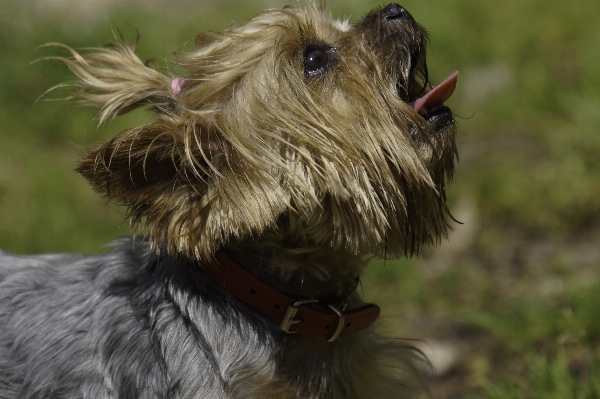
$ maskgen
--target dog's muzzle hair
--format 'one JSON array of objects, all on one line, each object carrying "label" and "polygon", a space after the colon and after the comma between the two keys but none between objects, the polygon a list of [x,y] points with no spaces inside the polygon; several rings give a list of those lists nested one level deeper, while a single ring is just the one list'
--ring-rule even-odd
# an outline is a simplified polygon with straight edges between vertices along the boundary
[{"label": "dog's muzzle hair", "polygon": [[[112,398],[343,399],[413,397],[412,386],[420,380],[414,366],[415,352],[400,342],[381,339],[368,324],[379,314],[375,306],[364,306],[355,291],[370,257],[411,255],[445,237],[451,219],[446,204],[445,186],[454,171],[456,129],[451,112],[444,104],[456,87],[457,72],[432,88],[426,65],[427,33],[404,7],[394,3],[371,11],[355,24],[337,20],[311,3],[302,9],[269,10],[227,29],[198,34],[193,49],[178,54],[169,69],[179,74],[172,77],[136,57],[134,45],[119,43],[81,53],[59,43],[71,56],[50,58],[67,65],[75,76],[68,97],[98,109],[100,123],[143,105],[150,105],[156,116],[151,122],[126,130],[108,142],[86,151],[77,169],[99,193],[126,206],[133,225],[147,228],[147,238],[121,240],[109,254],[86,258],[78,255],[13,256],[0,253],[0,397]],[[229,289],[227,275],[217,284],[210,269],[218,258],[229,258],[291,303],[275,303],[267,316],[240,297],[258,298],[256,287],[241,285],[239,296]],[[312,334],[333,342],[293,333],[293,323],[303,323],[299,306],[313,307],[317,318],[333,309],[337,326],[325,321],[323,328],[336,332]],[[371,316],[358,331],[348,315],[366,307]],[[272,322],[288,309],[281,326]]]}]

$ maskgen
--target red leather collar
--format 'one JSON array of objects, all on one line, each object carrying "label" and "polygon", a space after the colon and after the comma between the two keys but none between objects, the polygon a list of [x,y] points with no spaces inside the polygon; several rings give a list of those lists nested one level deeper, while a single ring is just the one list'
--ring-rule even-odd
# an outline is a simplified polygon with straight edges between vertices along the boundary
[{"label": "red leather collar", "polygon": [[221,250],[215,254],[216,263],[199,262],[200,266],[207,275],[232,295],[251,308],[278,324],[285,333],[298,333],[305,336],[318,339],[325,339],[329,341],[364,330],[378,318],[380,310],[377,305],[369,304],[350,310],[338,309],[338,304],[320,305],[317,300],[310,298],[294,298],[267,284],[239,265],[231,259]]}]

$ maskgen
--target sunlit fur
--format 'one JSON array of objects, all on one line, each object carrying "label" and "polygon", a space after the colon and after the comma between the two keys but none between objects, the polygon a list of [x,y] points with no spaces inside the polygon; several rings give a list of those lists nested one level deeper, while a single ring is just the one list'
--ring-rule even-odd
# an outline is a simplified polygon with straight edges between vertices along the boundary
[{"label": "sunlit fur", "polygon": [[[149,101],[156,105],[156,121],[129,130],[84,157],[79,170],[100,192],[128,205],[133,220],[148,223],[154,244],[165,243],[169,252],[204,259],[230,240],[269,235],[286,236],[307,246],[347,251],[355,255],[372,252],[393,255],[416,252],[422,244],[434,243],[445,233],[442,168],[450,174],[453,155],[451,136],[436,144],[436,154],[417,145],[408,130],[426,129],[421,118],[398,96],[396,71],[405,72],[411,65],[398,66],[399,57],[410,58],[411,46],[424,46],[424,32],[407,28],[409,39],[393,46],[379,40],[377,33],[358,26],[346,32],[339,30],[329,16],[310,6],[304,10],[291,9],[268,11],[221,32],[208,32],[198,36],[195,50],[180,55],[174,63],[186,69],[186,82],[179,97],[171,98],[169,78],[141,62],[128,45],[120,44],[65,61],[79,77],[77,95],[85,104],[101,107],[101,121]],[[304,48],[323,43],[336,47],[334,66],[320,76],[306,79],[302,62]]]},{"label": "sunlit fur", "polygon": [[[389,27],[380,19],[381,9],[374,10],[354,25],[333,20],[330,15],[310,4],[303,9],[270,10],[227,29],[199,34],[193,50],[179,54],[169,70],[180,71],[185,83],[177,96],[170,91],[172,77],[137,58],[131,45],[120,43],[79,53],[63,45],[71,54],[70,58],[55,57],[71,69],[78,79],[62,86],[74,87],[71,97],[100,109],[100,122],[140,106],[151,104],[157,116],[153,122],[126,130],[112,140],[85,153],[77,170],[102,194],[127,206],[134,226],[147,226],[148,242],[138,243],[134,252],[128,253],[121,244],[115,251],[131,261],[157,255],[174,270],[198,260],[210,259],[216,250],[225,247],[230,255],[266,280],[295,295],[324,298],[351,293],[370,257],[411,255],[443,238],[448,228],[444,181],[452,176],[455,154],[453,122],[434,129],[407,102],[428,84],[425,60],[426,32],[413,20]],[[288,336],[240,311],[240,305],[218,305],[228,295],[214,289],[214,303],[202,295],[175,287],[169,296],[189,323],[173,326],[173,340],[157,334],[163,352],[161,360],[180,372],[180,398],[294,398],[331,399],[412,397],[412,387],[420,380],[413,365],[414,352],[403,344],[382,339],[370,330],[329,343],[298,336]],[[329,65],[317,74],[306,73],[303,58],[307,48],[331,48]],[[247,355],[231,358],[214,354],[212,370],[199,359],[222,344]],[[212,378],[221,372],[222,381],[210,386],[198,385],[194,379]],[[216,315],[224,312],[235,322],[232,326]],[[157,385],[173,383],[170,373]],[[224,372],[228,367],[242,367],[233,374]],[[184,341],[192,355],[179,349]],[[106,257],[105,264],[119,263]],[[139,268],[150,267],[145,259]]]}]

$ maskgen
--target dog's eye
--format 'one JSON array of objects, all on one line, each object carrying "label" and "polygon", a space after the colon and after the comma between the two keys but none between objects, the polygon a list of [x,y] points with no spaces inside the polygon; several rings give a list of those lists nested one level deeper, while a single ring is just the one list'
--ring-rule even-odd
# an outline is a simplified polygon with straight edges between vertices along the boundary
[{"label": "dog's eye", "polygon": [[329,56],[327,51],[320,49],[310,48],[305,51],[304,56],[304,61],[305,73],[308,75],[312,75],[321,71],[328,65],[329,61]]}]

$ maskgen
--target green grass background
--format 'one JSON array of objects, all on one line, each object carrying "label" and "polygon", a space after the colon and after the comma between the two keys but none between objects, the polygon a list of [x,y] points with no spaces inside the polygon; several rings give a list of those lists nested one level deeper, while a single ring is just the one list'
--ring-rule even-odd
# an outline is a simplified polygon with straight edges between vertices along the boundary
[{"label": "green grass background", "polygon": [[[456,178],[449,190],[449,200],[455,217],[464,223],[455,227],[448,242],[417,259],[374,262],[364,284],[365,295],[384,307],[383,327],[395,335],[440,341],[453,346],[459,354],[450,372],[430,378],[434,395],[444,398],[600,398],[600,1],[587,0],[407,0],[401,3],[431,32],[429,56],[430,75],[435,83],[457,68],[461,72],[457,91],[449,102],[458,117],[460,162]],[[123,116],[98,129],[94,113],[62,102],[35,101],[46,89],[70,78],[63,67],[53,68],[51,62],[30,63],[57,50],[37,47],[47,42],[61,42],[77,48],[104,45],[117,28],[131,41],[140,32],[139,56],[165,65],[171,54],[203,30],[224,28],[232,22],[247,19],[264,8],[285,6],[285,1],[176,1],[89,2],[68,0],[0,0],[0,248],[13,252],[30,253],[72,251],[97,254],[115,237],[131,234],[122,209],[99,198],[73,170],[81,148],[106,140],[129,126],[146,121],[152,116],[143,110]],[[331,0],[327,6],[337,16],[355,19],[381,2]]]}]

